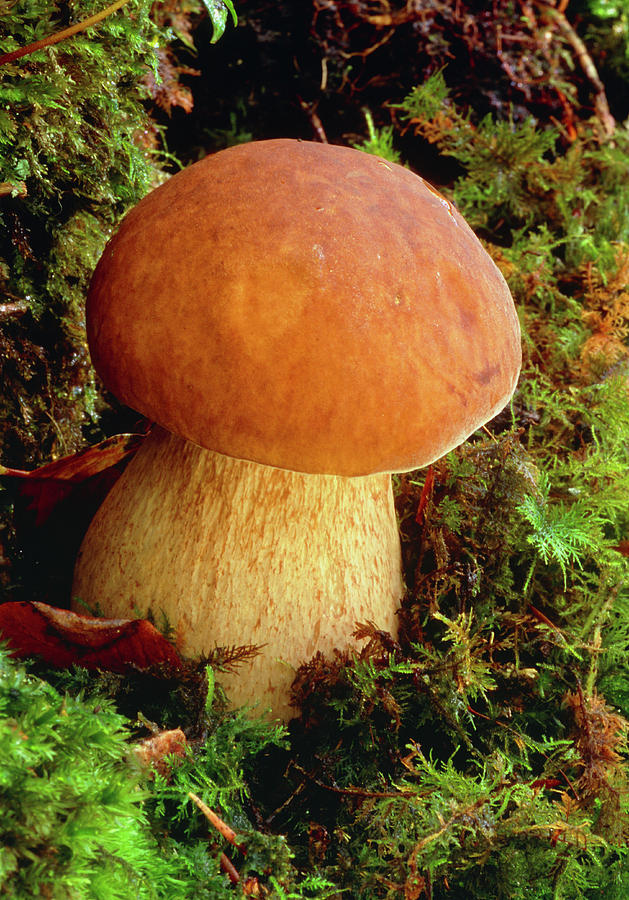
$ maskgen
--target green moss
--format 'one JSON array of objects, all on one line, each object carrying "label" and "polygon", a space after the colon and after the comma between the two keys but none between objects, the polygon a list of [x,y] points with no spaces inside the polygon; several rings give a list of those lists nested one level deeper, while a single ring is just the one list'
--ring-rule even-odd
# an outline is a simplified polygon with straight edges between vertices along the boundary
[{"label": "green moss", "polygon": [[[190,680],[189,709],[195,711],[190,720],[188,752],[165,773],[142,768],[131,752],[132,743],[147,734],[142,726],[121,715],[102,690],[116,688],[116,679],[80,670],[48,674],[57,687],[12,661],[0,647],[0,750],[3,762],[0,778],[0,896],[20,898],[127,900],[134,898],[218,900],[240,894],[221,870],[219,858],[223,849],[235,857],[242,883],[249,877],[258,879],[263,897],[324,898],[330,895],[330,882],[313,872],[302,876],[293,865],[293,854],[284,837],[252,823],[248,778],[252,762],[271,748],[285,745],[284,729],[203,704],[204,679]],[[233,848],[212,829],[188,796],[191,790],[222,815],[237,832],[242,852]],[[165,698],[163,675],[145,673],[136,700],[154,701],[155,692]]]},{"label": "green moss", "polygon": [[[203,9],[200,2],[187,3],[181,10],[160,11],[146,0],[134,0],[95,26],[68,39],[4,65],[0,95],[0,290],[4,295],[1,319],[3,400],[0,409],[0,456],[5,465],[26,466],[81,447],[86,429],[95,429],[95,389],[84,336],[83,309],[89,276],[117,219],[163,177],[162,166],[170,160],[163,146],[160,130],[152,117],[152,93],[167,110],[179,100],[178,70],[169,47],[190,28],[190,17]],[[103,3],[40,0],[12,6],[0,19],[0,52],[9,52],[103,10]],[[217,0],[211,9],[221,32],[228,6]]]},{"label": "green moss", "polygon": [[11,663],[4,652],[0,652],[0,750],[3,762],[0,774],[0,894],[21,899],[36,897],[62,898],[94,897],[107,898],[170,896],[168,885],[177,886],[178,879],[156,847],[142,805],[146,795],[126,763],[128,731],[126,722],[105,698],[87,700],[57,693],[52,687]]}]

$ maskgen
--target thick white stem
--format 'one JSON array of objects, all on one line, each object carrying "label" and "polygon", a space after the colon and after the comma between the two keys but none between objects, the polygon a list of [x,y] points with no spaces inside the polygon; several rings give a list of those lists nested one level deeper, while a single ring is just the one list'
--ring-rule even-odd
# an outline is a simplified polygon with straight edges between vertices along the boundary
[{"label": "thick white stem", "polygon": [[273,716],[290,717],[289,690],[296,667],[319,650],[326,654],[352,646],[351,634],[357,622],[371,620],[380,628],[397,633],[396,612],[402,593],[400,547],[389,475],[352,478],[328,475],[306,475],[238,460],[208,451],[157,428],[146,440],[97,513],[84,540],[76,566],[73,595],[113,617],[144,617],[150,608],[158,621],[163,612],[175,629],[179,648],[191,656],[220,646],[264,644],[261,655],[224,680],[232,702],[271,706]]}]

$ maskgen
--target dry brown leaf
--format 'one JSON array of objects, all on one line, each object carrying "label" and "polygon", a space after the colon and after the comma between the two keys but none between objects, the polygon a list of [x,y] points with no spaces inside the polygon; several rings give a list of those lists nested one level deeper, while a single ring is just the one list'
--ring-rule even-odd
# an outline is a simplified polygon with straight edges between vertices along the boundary
[{"label": "dry brown leaf", "polygon": [[174,646],[147,620],[107,619],[94,618],[37,602],[7,602],[0,606],[0,637],[7,642],[12,655],[19,657],[38,657],[55,666],[63,668],[76,664],[89,669],[97,668],[120,673],[132,668],[147,669],[160,665],[179,668],[183,663]]}]

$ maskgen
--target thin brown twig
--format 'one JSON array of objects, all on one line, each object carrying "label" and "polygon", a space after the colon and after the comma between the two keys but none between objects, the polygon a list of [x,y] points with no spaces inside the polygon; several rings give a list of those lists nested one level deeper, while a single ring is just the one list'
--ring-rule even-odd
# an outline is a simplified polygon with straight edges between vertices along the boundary
[{"label": "thin brown twig", "polygon": [[577,59],[584,73],[595,89],[595,98],[594,105],[597,116],[607,137],[611,137],[615,133],[616,122],[610,111],[604,86],[593,61],[584,43],[566,18],[563,12],[563,5],[556,7],[543,0],[535,0],[536,5],[541,8],[551,21],[555,23],[564,37],[574,50]]},{"label": "thin brown twig", "polygon": [[329,142],[322,122],[316,111],[317,104],[309,103],[300,97],[298,97],[299,103],[302,109],[306,114],[310,122],[317,140],[326,144]]},{"label": "thin brown twig", "polygon": [[0,56],[0,65],[11,62],[62,41],[79,33],[96,24],[115,12],[130,0],[115,0],[115,2],[103,10],[61,31],[23,47]]},{"label": "thin brown twig", "polygon": [[13,195],[21,197],[25,197],[27,194],[27,189],[24,182],[20,181],[21,182],[0,182],[0,196],[6,196]]},{"label": "thin brown twig", "polygon": [[341,788],[337,786],[327,784],[308,772],[303,767],[292,761],[292,767],[304,777],[319,787],[334,793],[346,796],[351,796],[365,799],[370,798],[407,798],[417,796],[415,792],[411,791],[398,790],[394,791],[371,791],[360,788],[354,787]]},{"label": "thin brown twig", "polygon": [[339,55],[345,59],[349,59],[355,57],[359,57],[364,58],[377,50],[391,39],[395,32],[395,28],[390,28],[382,38],[374,44],[361,51],[347,52],[339,51]]},{"label": "thin brown twig", "polygon": [[12,318],[17,318],[28,312],[29,307],[25,300],[16,300],[18,301],[7,303],[0,303],[0,320]]},{"label": "thin brown twig", "polygon": [[417,842],[409,856],[409,864],[412,859],[416,859],[423,848],[438,838],[456,821],[468,816],[477,809],[489,802],[489,798],[483,797],[463,809],[456,812],[446,821],[445,820],[437,831],[425,836]]}]

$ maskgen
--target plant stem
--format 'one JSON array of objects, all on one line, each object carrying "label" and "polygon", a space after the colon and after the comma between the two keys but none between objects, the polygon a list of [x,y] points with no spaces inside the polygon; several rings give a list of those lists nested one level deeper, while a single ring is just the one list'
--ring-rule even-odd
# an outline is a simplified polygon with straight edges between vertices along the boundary
[{"label": "plant stem", "polygon": [[10,62],[62,41],[96,24],[115,12],[128,2],[128,0],[115,0],[115,2],[103,10],[61,31],[35,42],[0,56],[0,65]]},{"label": "plant stem", "polygon": [[615,131],[615,120],[610,111],[605,89],[592,59],[584,43],[566,18],[561,9],[553,6],[543,0],[536,0],[538,6],[543,9],[548,18],[555,23],[575,52],[578,61],[584,73],[596,91],[595,100],[595,111],[607,137],[611,137]]}]

